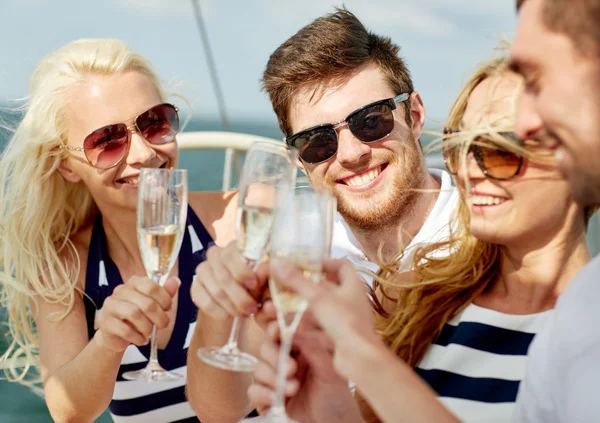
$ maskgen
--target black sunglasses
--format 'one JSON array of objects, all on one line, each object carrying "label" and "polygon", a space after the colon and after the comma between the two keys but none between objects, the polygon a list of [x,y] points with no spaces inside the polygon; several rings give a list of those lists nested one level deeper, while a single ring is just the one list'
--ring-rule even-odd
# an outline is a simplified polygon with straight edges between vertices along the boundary
[{"label": "black sunglasses", "polygon": [[[476,137],[473,142],[469,147],[469,152],[472,153],[477,165],[486,176],[498,180],[506,180],[515,177],[520,171],[523,164],[523,156],[513,151],[510,151],[494,142],[489,135],[484,134]],[[459,161],[460,145],[448,146],[448,142],[444,140],[444,146],[443,151],[445,163],[449,173],[456,175],[458,171]],[[524,146],[523,141],[518,138],[513,132],[500,132],[494,135],[503,137],[510,142],[520,147]],[[459,132],[454,130],[445,129],[444,134],[453,134]]]},{"label": "black sunglasses", "polygon": [[299,156],[305,163],[316,164],[328,160],[336,154],[338,147],[338,139],[337,128],[347,126],[354,136],[359,140],[366,143],[379,141],[390,135],[394,127],[393,111],[398,103],[408,100],[410,94],[404,93],[395,97],[378,101],[359,108],[348,115],[344,120],[334,123],[320,125],[304,130],[285,138],[287,145],[298,150]]}]

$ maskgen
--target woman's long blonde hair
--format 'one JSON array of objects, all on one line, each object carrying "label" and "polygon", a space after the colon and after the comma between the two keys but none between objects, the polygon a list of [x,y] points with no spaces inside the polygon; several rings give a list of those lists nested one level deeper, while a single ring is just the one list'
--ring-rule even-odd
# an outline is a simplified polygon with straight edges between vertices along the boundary
[{"label": "woman's long blonde hair", "polygon": [[26,378],[29,369],[37,364],[37,339],[33,322],[34,304],[38,299],[66,306],[59,319],[67,315],[74,305],[80,268],[78,256],[70,239],[73,234],[90,223],[98,211],[86,186],[82,183],[70,183],[56,171],[65,154],[58,146],[66,142],[67,124],[65,112],[69,92],[74,86],[85,81],[90,74],[109,75],[129,71],[137,71],[147,76],[156,88],[159,96],[164,99],[160,83],[150,63],[118,39],[82,39],[71,43],[45,57],[36,68],[30,80],[29,96],[24,115],[0,158],[0,269],[1,305],[7,308],[10,344],[0,360],[8,380],[29,383],[38,379]]}]

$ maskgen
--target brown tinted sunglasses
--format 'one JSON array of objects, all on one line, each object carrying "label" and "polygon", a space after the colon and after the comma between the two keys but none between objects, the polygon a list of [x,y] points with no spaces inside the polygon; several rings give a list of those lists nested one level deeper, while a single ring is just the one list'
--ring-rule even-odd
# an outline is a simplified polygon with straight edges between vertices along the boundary
[{"label": "brown tinted sunglasses", "polygon": [[109,169],[120,163],[127,153],[131,137],[131,132],[136,131],[147,141],[153,145],[160,145],[170,143],[174,141],[180,125],[177,106],[167,103],[155,106],[138,115],[134,120],[134,125],[128,126],[124,123],[111,124],[98,129],[92,132],[84,139],[83,147],[73,147],[62,144],[59,148],[71,151],[84,152],[86,158],[91,165],[99,169]]},{"label": "brown tinted sunglasses", "polygon": [[[475,138],[469,148],[469,153],[472,153],[477,164],[483,173],[490,178],[498,180],[506,180],[515,177],[519,172],[523,164],[523,157],[515,152],[508,150],[497,143],[488,135],[482,134]],[[448,142],[444,141],[443,153],[446,166],[449,172],[454,175],[458,172],[459,163],[460,145],[452,146],[448,146]],[[501,136],[518,146],[523,148],[524,144],[513,132],[500,132],[495,135]],[[460,132],[446,128],[444,134],[452,134]]]}]

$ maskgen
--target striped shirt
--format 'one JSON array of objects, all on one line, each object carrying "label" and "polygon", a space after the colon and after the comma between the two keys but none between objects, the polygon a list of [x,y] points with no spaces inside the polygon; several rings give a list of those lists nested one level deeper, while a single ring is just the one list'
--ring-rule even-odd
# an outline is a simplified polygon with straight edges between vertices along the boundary
[{"label": "striped shirt", "polygon": [[[185,396],[187,352],[196,323],[197,310],[190,297],[190,289],[196,266],[205,259],[206,250],[213,244],[213,240],[191,208],[189,207],[184,237],[178,259],[178,274],[181,281],[175,325],[170,339],[164,350],[158,350],[158,362],[167,370],[182,375],[183,379],[176,381],[149,383],[145,381],[128,381],[121,378],[124,372],[145,368],[148,361],[150,346],[138,347],[131,344],[125,352],[119,369],[112,400],[109,407],[113,420],[118,423],[158,423],[169,422],[188,423],[199,422]],[[118,269],[108,254],[105,235],[102,224],[102,219],[99,214],[94,225],[88,258],[85,292],[89,298],[84,297],[88,329],[90,340],[95,331],[95,317],[102,307],[105,299],[112,294],[114,288],[123,282]]]},{"label": "striped shirt", "polygon": [[524,378],[528,348],[536,333],[540,330],[551,315],[552,310],[530,315],[511,315],[484,308],[471,304],[466,309],[445,325],[440,336],[432,345],[415,370],[437,393],[442,403],[463,422],[491,423],[511,422],[520,381]]}]

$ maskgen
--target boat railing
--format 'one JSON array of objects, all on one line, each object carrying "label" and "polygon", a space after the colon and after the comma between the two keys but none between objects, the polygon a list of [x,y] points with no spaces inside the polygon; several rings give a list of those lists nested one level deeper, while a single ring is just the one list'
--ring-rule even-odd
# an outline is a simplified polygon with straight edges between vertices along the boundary
[{"label": "boat railing", "polygon": [[[199,132],[183,132],[178,135],[178,143],[181,150],[225,150],[225,157],[223,167],[223,181],[221,189],[226,191],[234,188],[233,183],[237,178],[236,172],[239,172],[239,160],[244,153],[249,149],[251,144],[256,141],[263,141],[281,144],[284,141],[261,136],[242,133],[215,131],[201,131]],[[442,157],[437,155],[431,155],[426,158],[428,166],[441,169],[445,168],[444,162]]]},{"label": "boat railing", "polygon": [[[201,150],[205,149],[218,150],[225,150],[225,157],[223,169],[223,179],[222,190],[229,190],[234,188],[233,181],[237,180],[236,175],[239,171],[239,167],[240,159],[254,141],[268,141],[276,143],[282,143],[282,140],[278,140],[260,136],[242,133],[218,131],[211,132],[207,131],[200,132],[184,132],[178,135],[178,141],[182,150]],[[594,255],[600,251],[600,213],[597,213],[590,222],[588,233],[588,237],[591,253]],[[445,169],[444,161],[441,155],[437,154],[427,154],[426,159],[428,167],[432,168]],[[305,180],[303,182],[307,183],[309,181]]]}]

